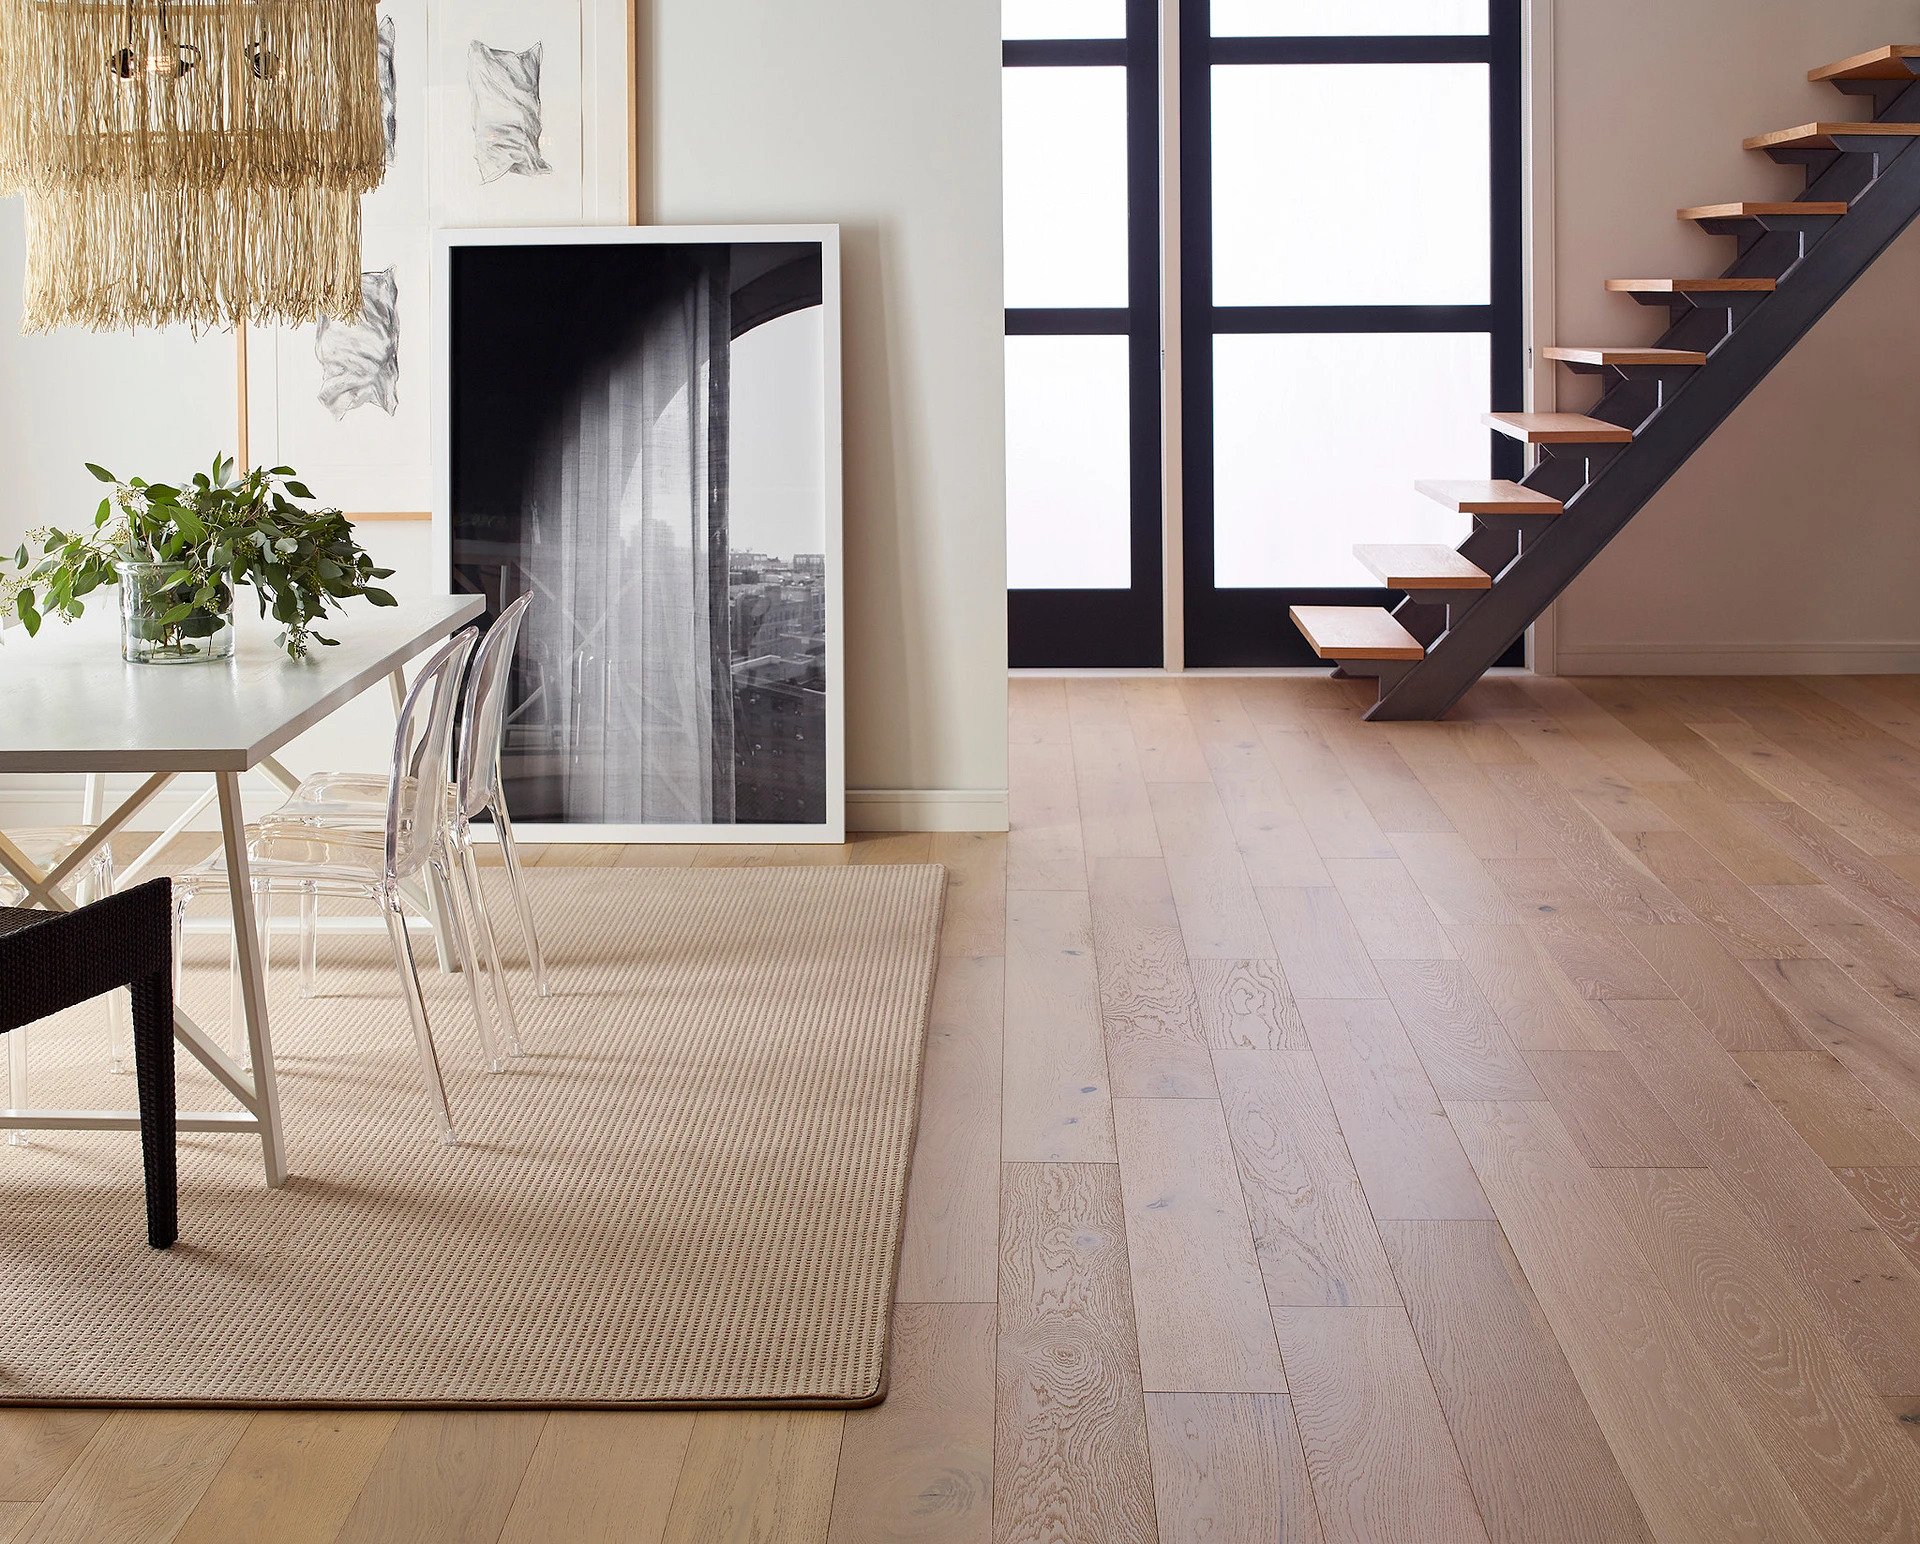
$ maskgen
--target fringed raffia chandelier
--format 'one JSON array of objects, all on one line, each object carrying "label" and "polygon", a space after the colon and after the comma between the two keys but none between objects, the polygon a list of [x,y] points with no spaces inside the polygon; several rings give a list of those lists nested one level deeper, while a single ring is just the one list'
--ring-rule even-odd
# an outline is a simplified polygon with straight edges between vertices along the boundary
[{"label": "fringed raffia chandelier", "polygon": [[374,0],[0,0],[0,190],[25,196],[27,235],[24,325],[30,331],[69,325],[108,329],[169,324],[306,323],[322,315],[357,318],[361,302],[360,197],[378,185],[387,167]]}]

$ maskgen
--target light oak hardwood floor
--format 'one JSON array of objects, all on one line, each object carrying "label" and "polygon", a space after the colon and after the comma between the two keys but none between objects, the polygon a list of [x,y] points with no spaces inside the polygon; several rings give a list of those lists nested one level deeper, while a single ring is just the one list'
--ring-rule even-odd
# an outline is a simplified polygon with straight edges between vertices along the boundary
[{"label": "light oak hardwood floor", "polygon": [[0,1411],[0,1541],[537,1541],[1052,1544],[1416,1544],[1920,1539],[1920,682],[1912,679],[1484,681],[1443,725],[1364,725],[1361,687],[1324,678],[1018,678],[1012,685],[1012,825],[1008,837],[888,835],[834,849],[545,847],[540,865],[942,861],[951,885],[904,1249],[891,1398],[865,1412],[582,1413]]}]

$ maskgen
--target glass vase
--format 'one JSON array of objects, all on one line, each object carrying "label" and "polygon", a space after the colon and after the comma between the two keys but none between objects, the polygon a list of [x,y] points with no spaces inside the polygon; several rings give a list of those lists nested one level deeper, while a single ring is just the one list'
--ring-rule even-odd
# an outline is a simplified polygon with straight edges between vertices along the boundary
[{"label": "glass vase", "polygon": [[231,657],[234,647],[232,592],[221,585],[214,606],[193,604],[198,581],[182,576],[177,562],[123,561],[117,564],[121,602],[121,637],[123,658],[129,662],[153,664],[216,661]]}]

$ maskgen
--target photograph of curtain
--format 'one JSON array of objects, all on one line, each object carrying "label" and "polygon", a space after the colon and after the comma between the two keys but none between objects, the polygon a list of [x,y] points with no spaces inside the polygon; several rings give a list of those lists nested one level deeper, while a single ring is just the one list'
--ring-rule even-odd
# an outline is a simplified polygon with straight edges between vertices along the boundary
[{"label": "photograph of curtain", "polygon": [[621,828],[816,825],[827,817],[827,535],[824,508],[823,280],[820,247],[805,243],[552,242],[457,245],[450,254],[447,400],[451,584],[487,596],[491,613],[531,592],[509,693],[502,782],[516,820]]},{"label": "photograph of curtain", "polygon": [[727,417],[729,332],[727,259],[723,250],[684,264],[670,293],[656,293],[625,348],[591,359],[539,435],[523,496],[519,560],[529,584],[550,603],[531,608],[525,631],[529,650],[564,678],[549,711],[560,749],[553,769],[568,819],[594,823],[724,823],[733,820],[732,708],[727,629]]}]

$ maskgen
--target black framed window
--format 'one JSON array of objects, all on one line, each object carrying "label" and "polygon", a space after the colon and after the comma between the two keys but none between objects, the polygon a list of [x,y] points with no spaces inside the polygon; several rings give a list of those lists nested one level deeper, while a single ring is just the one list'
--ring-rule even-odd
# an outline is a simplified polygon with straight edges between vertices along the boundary
[{"label": "black framed window", "polygon": [[1162,587],[1157,0],[1006,0],[1003,87],[1005,178],[1009,649],[1012,666],[1151,667],[1162,664]]},{"label": "black framed window", "polygon": [[1302,665],[1317,661],[1286,618],[1288,604],[1390,604],[1350,554],[1353,542],[1458,542],[1470,523],[1415,493],[1415,478],[1517,477],[1521,449],[1481,426],[1485,409],[1522,405],[1523,373],[1520,0],[1181,0],[1181,198],[1185,641],[1189,666]]}]

